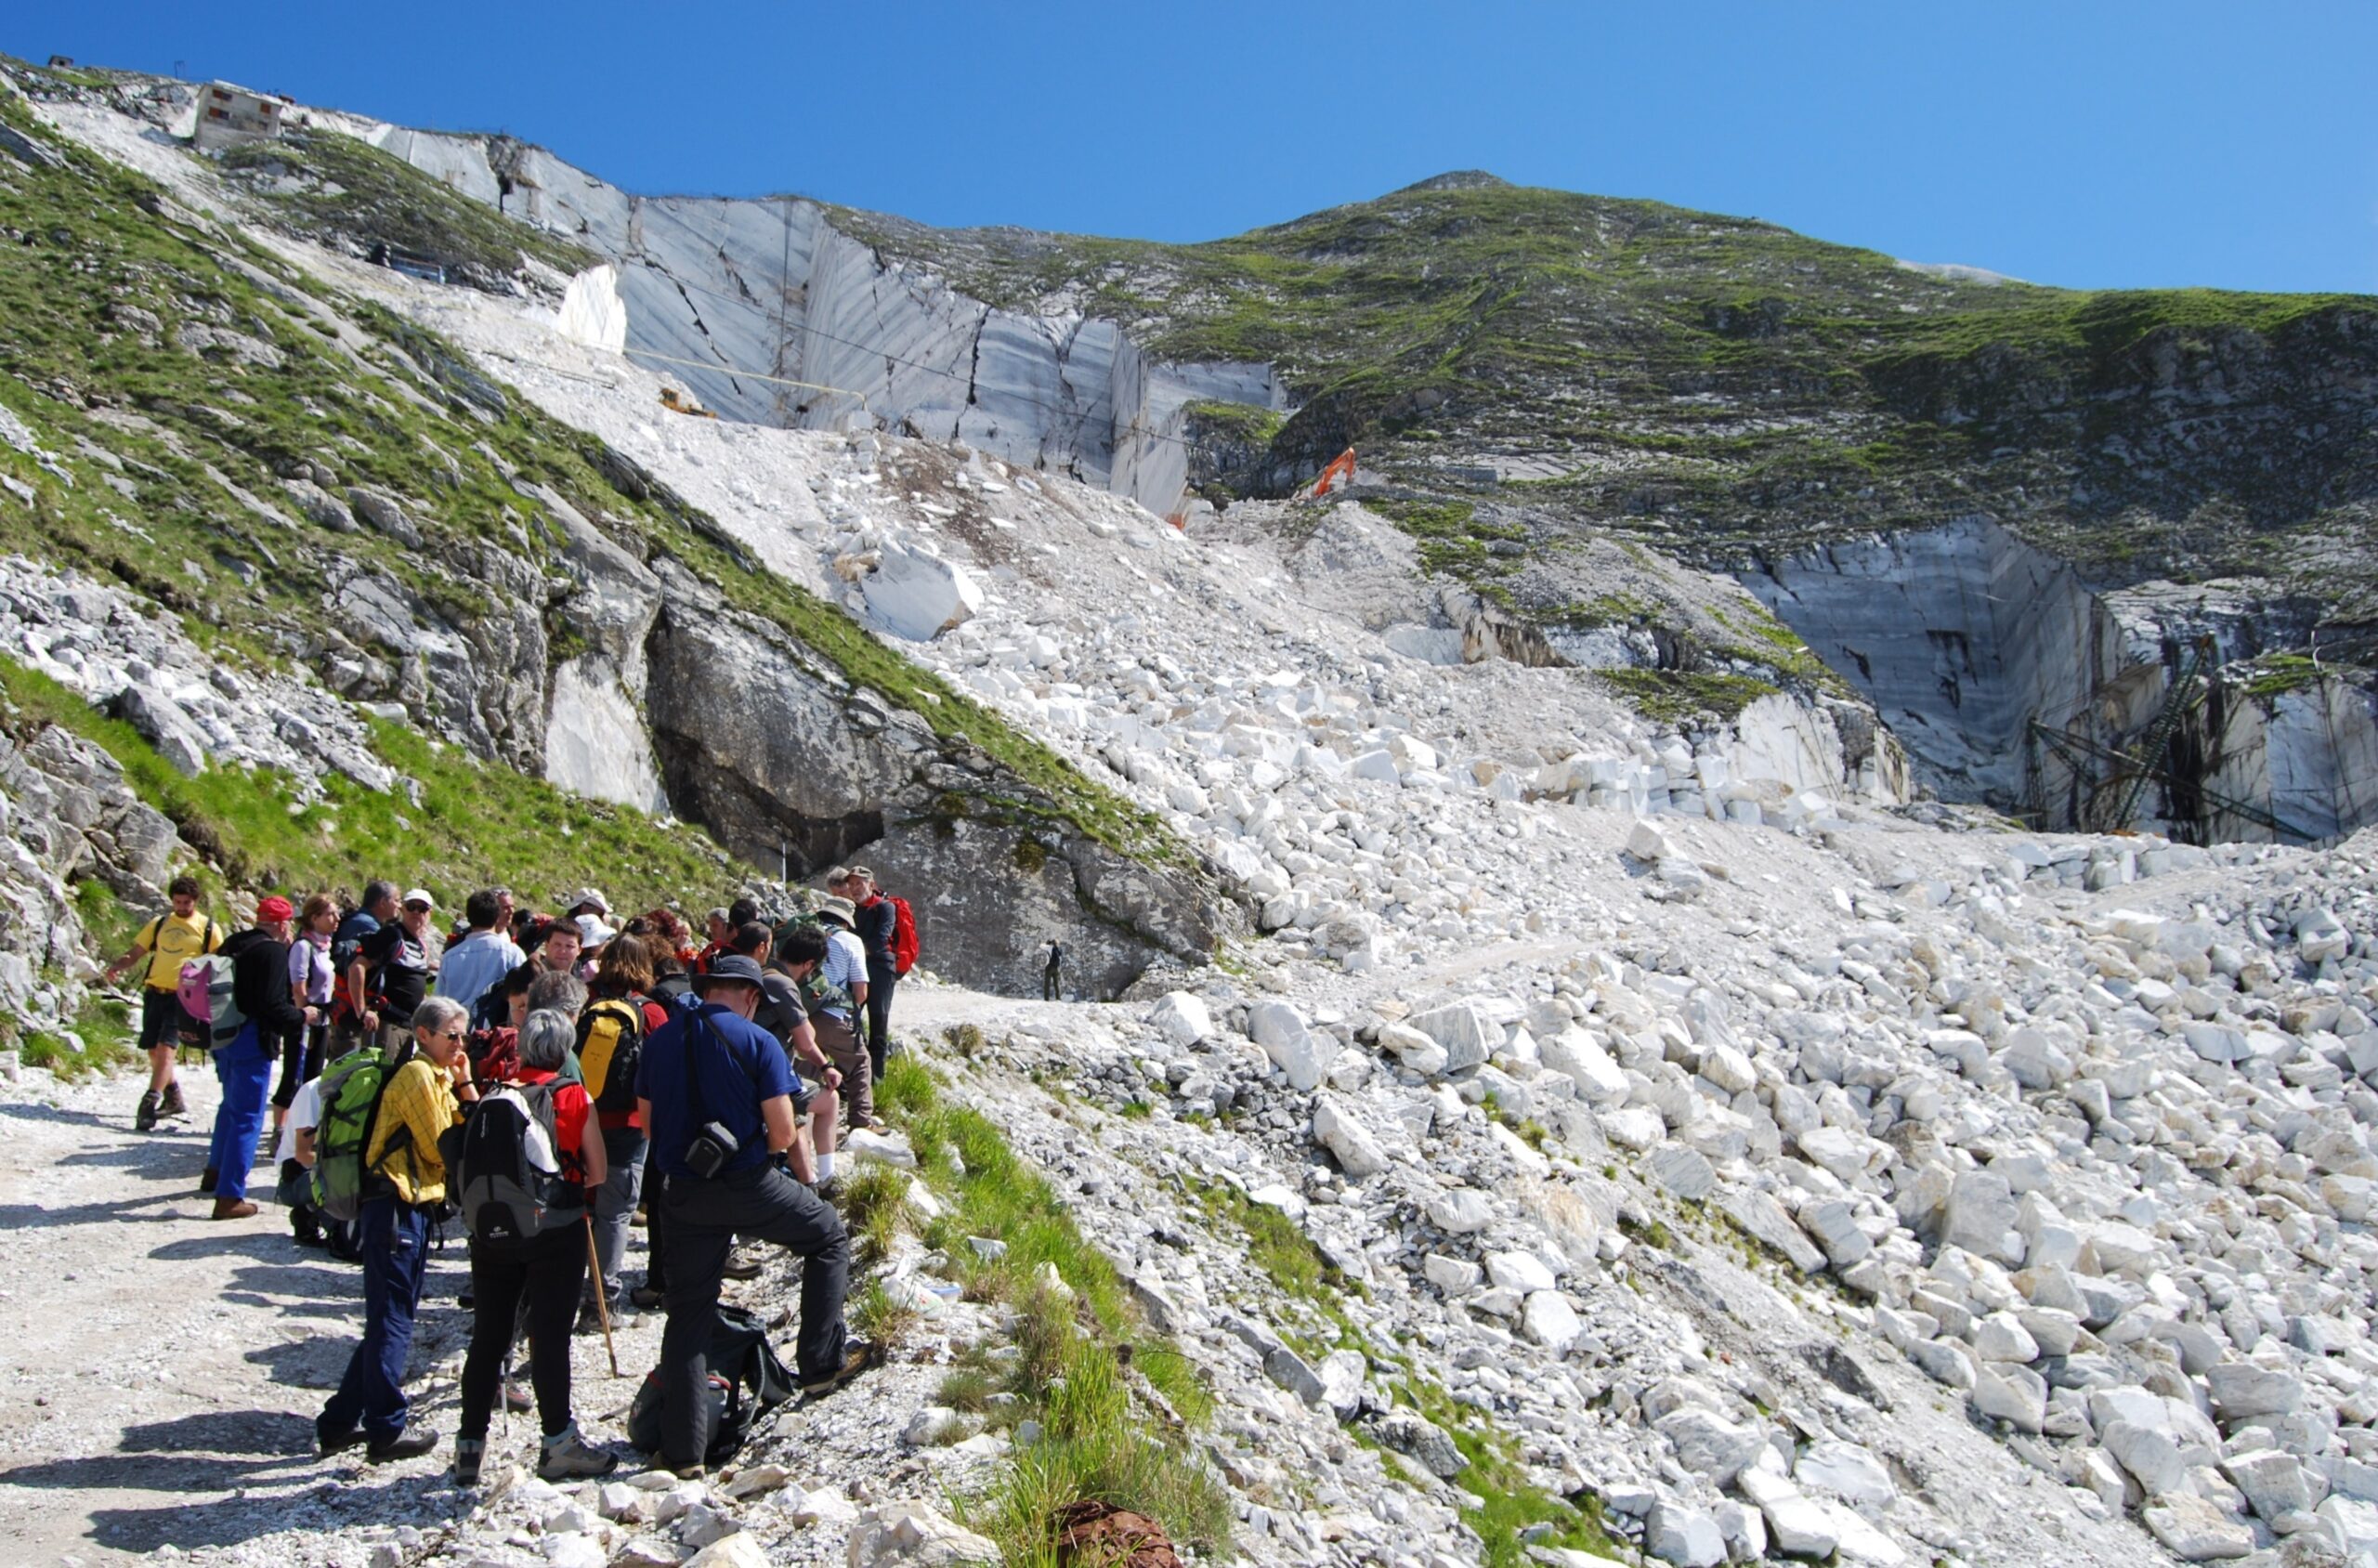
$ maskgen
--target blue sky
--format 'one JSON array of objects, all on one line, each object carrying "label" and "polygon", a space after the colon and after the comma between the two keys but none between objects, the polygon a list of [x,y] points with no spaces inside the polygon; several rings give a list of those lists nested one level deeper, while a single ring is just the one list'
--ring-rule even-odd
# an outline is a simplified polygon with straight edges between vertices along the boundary
[{"label": "blue sky", "polygon": [[832,5],[398,4],[242,7],[85,0],[0,20],[0,50],[222,77],[417,125],[508,130],[636,191],[800,192],[947,225],[994,223],[1171,240],[1211,238],[1369,196],[1447,169],[1483,167],[1517,181],[1760,216],[1825,239],[2074,286],[2182,285],[2378,293],[2378,5],[2205,4],[1793,5]]}]

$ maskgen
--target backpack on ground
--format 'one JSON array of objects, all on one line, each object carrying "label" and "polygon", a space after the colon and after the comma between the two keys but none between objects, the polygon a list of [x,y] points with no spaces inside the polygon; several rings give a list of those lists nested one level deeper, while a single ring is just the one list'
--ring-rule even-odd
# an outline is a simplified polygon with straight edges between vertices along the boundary
[{"label": "backpack on ground", "polygon": [[905,898],[892,895],[887,900],[893,907],[895,917],[892,948],[895,976],[906,976],[915,965],[921,951],[919,936],[911,908]]},{"label": "backpack on ground", "polygon": [[641,998],[604,998],[587,1005],[579,1022],[576,1050],[587,1091],[598,1111],[627,1112],[635,1109],[635,1088],[646,1021]]},{"label": "backpack on ground", "polygon": [[581,1190],[562,1169],[555,1122],[555,1083],[506,1084],[486,1094],[470,1108],[464,1120],[439,1136],[439,1151],[448,1170],[449,1196],[458,1204],[464,1229],[476,1243],[523,1241],[577,1222],[583,1206]]},{"label": "backpack on ground", "polygon": [[181,1042],[188,1047],[214,1051],[228,1047],[248,1021],[235,1000],[233,981],[234,960],[225,954],[212,953],[189,960],[181,966],[176,995],[182,1013]]},{"label": "backpack on ground", "polygon": [[326,1070],[322,1081],[322,1116],[316,1131],[317,1158],[311,1177],[309,1200],[313,1208],[333,1220],[350,1222],[357,1219],[362,1202],[376,1191],[377,1174],[367,1168],[365,1158],[389,1078],[412,1056],[413,1043],[408,1039],[391,1055],[370,1046],[354,1052]]},{"label": "backpack on ground", "polygon": [[[715,1468],[733,1458],[756,1427],[797,1392],[795,1380],[768,1340],[764,1323],[750,1311],[721,1304],[707,1350],[708,1392],[706,1465]],[[661,1384],[658,1368],[644,1380],[630,1407],[625,1430],[632,1445],[647,1454],[660,1454],[664,1446]]]}]

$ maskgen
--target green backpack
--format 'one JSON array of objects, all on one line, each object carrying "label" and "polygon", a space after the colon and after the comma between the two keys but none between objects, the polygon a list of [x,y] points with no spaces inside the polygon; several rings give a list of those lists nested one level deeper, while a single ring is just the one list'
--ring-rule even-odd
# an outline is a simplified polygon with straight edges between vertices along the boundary
[{"label": "green backpack", "polygon": [[309,1200],[313,1208],[333,1220],[353,1222],[363,1201],[372,1195],[373,1172],[366,1168],[365,1158],[390,1077],[413,1056],[413,1044],[409,1039],[392,1054],[367,1046],[329,1068],[322,1080],[322,1117],[316,1130],[316,1161],[311,1174]]}]

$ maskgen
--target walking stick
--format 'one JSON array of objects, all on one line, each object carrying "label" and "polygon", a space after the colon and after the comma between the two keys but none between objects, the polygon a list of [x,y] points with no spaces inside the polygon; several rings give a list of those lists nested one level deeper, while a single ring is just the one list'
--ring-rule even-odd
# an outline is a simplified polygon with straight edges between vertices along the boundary
[{"label": "walking stick", "polygon": [[582,1216],[591,1271],[596,1287],[595,1300],[612,1377],[616,1379],[623,1376],[619,1366],[608,1305],[608,1290],[600,1271],[599,1259],[592,1228],[592,1219],[590,1211]]}]

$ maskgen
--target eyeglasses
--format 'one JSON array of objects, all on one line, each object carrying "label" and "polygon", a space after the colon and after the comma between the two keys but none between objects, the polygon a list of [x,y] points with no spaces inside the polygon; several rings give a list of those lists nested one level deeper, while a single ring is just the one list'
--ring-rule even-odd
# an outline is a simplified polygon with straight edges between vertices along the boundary
[{"label": "eyeglasses", "polygon": [[460,1026],[444,1030],[432,1032],[430,1039],[461,1039],[466,1037],[466,1030]]}]

